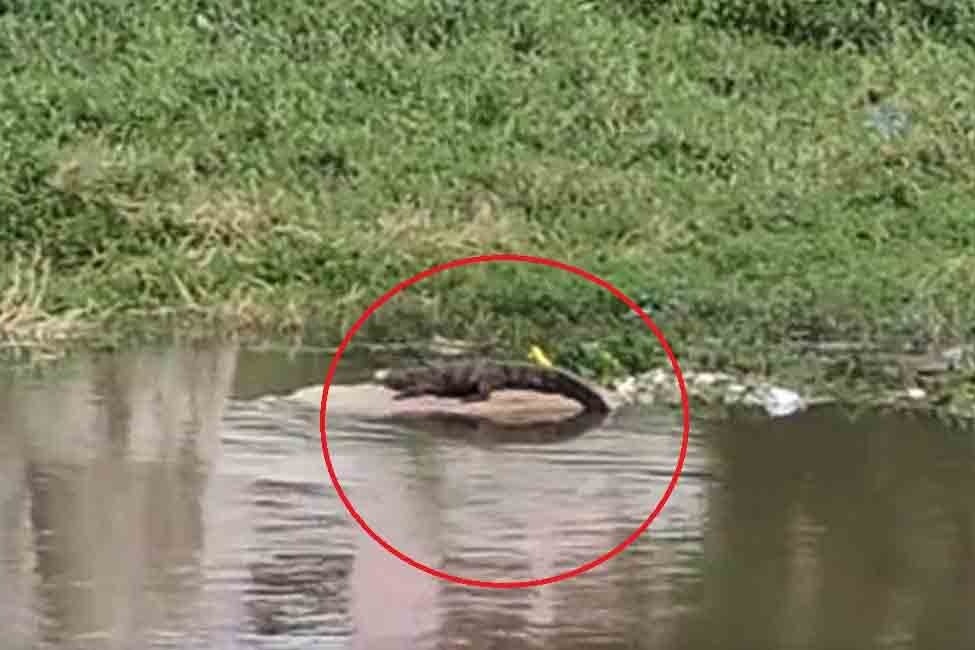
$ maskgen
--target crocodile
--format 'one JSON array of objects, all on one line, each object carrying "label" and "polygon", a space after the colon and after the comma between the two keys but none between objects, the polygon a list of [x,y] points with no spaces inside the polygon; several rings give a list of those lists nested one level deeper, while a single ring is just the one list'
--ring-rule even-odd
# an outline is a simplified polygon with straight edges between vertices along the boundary
[{"label": "crocodile", "polygon": [[384,370],[376,373],[375,379],[387,388],[398,391],[394,398],[398,400],[426,395],[461,399],[463,401],[486,401],[494,390],[519,389],[562,395],[580,403],[588,413],[606,414],[610,412],[610,407],[598,391],[591,387],[581,378],[563,369],[522,362],[505,362],[479,359],[434,365]]}]

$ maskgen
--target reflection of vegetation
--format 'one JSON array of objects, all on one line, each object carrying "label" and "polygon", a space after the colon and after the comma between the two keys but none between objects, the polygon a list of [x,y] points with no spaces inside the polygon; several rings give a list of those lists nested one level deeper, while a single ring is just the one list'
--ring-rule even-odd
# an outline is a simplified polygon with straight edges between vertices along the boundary
[{"label": "reflection of vegetation", "polygon": [[[942,80],[966,78],[973,21],[964,4],[831,2],[715,0],[592,3],[461,3],[442,0],[406,0],[365,6],[298,2],[280,4],[15,2],[6,9],[0,47],[0,132],[7,152],[0,160],[0,258],[26,260],[37,251],[36,269],[50,269],[45,291],[9,303],[32,311],[1,331],[5,342],[60,341],[84,323],[91,341],[116,343],[121,335],[223,329],[333,344],[367,304],[396,282],[439,260],[500,249],[539,254],[575,263],[658,305],[651,313],[681,358],[759,371],[795,372],[789,340],[949,340],[972,335],[973,149],[970,88]],[[661,362],[659,346],[611,295],[574,277],[539,267],[494,265],[448,272],[405,291],[371,320],[362,338],[383,339],[410,334],[497,338],[518,352],[535,340],[566,365],[602,378]],[[904,137],[882,142],[864,122],[863,99],[876,87],[912,120]]]},{"label": "reflection of vegetation", "polygon": [[720,637],[728,647],[868,647],[895,633],[918,640],[920,645],[948,647],[962,645],[973,636],[967,606],[971,599],[975,561],[972,533],[975,528],[975,513],[969,497],[973,484],[971,436],[949,437],[925,419],[878,418],[870,415],[851,423],[827,411],[786,424],[738,420],[733,430],[714,432],[725,489],[715,497],[708,539],[715,558],[698,594],[714,606],[696,613],[688,622],[694,647]]}]

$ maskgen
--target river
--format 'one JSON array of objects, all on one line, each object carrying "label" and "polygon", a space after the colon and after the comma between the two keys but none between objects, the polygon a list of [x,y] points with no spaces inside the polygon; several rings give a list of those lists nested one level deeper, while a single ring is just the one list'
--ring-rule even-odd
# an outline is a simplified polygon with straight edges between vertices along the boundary
[{"label": "river", "polygon": [[[512,648],[692,649],[697,648],[975,648],[975,436],[922,419],[817,409],[781,420],[743,413],[720,421],[695,416],[684,471],[667,505],[646,532],[618,555],[580,575],[538,588],[490,589],[463,586],[429,575],[392,556],[360,528],[338,498],[323,463],[317,405],[287,398],[296,389],[322,382],[329,360],[327,353],[244,350],[227,344],[167,347],[77,358],[44,375],[6,373],[0,381],[0,649],[162,648]],[[665,409],[619,410],[604,425],[565,440],[487,445],[345,413],[329,417],[329,451],[343,488],[363,519],[388,542],[422,564],[474,580],[503,581],[544,578],[592,561],[623,541],[644,521],[670,482],[682,441],[679,413]],[[370,370],[350,362],[340,381],[359,381]]]}]

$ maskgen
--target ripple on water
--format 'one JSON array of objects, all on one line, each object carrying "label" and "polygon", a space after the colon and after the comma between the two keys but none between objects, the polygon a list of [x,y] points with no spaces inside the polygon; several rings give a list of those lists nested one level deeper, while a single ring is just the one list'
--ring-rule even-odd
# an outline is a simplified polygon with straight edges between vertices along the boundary
[{"label": "ripple on water", "polygon": [[[599,429],[565,442],[552,444],[512,444],[491,449],[406,431],[391,425],[340,417],[330,420],[329,447],[342,486],[365,521],[388,541],[428,566],[478,580],[505,581],[531,579],[566,571],[594,559],[624,540],[647,516],[670,481],[680,447],[680,432],[668,415],[637,429]],[[250,502],[258,542],[239,548],[248,561],[250,586],[243,590],[255,631],[296,636],[316,634],[341,638],[353,633],[348,619],[334,613],[351,609],[348,582],[356,560],[354,537],[360,534],[331,490],[314,443],[317,439],[317,411],[289,411],[266,399],[261,405],[237,404],[228,411],[224,435],[234,456],[233,466],[253,466]],[[483,626],[484,616],[499,624],[513,617],[525,619],[526,611],[540,608],[533,590],[476,590],[438,581],[439,596],[430,603],[434,616],[461,640],[466,611]],[[687,498],[692,485],[652,525],[654,544],[690,544],[699,539],[702,501]],[[278,469],[267,461],[283,455],[313,455],[315,459],[304,464],[308,478],[300,481],[288,460],[278,460]],[[606,571],[577,579],[576,589],[603,589]],[[645,553],[629,560],[638,571],[659,565],[659,555]],[[323,551],[324,542],[341,530],[347,545]],[[547,629],[542,614],[539,628],[512,632],[526,640]],[[416,626],[414,643],[421,643],[423,626]],[[420,582],[430,579],[408,568]]]}]

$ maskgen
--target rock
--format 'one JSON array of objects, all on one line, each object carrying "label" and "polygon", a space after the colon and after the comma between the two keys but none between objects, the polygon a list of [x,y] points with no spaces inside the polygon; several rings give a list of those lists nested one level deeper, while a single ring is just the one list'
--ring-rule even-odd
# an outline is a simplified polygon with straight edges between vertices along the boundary
[{"label": "rock", "polygon": [[947,365],[949,370],[954,371],[963,369],[966,359],[970,364],[972,360],[973,346],[969,345],[960,345],[945,349],[941,353],[941,357]]},{"label": "rock", "polygon": [[[452,416],[466,416],[509,426],[556,422],[577,415],[582,409],[581,405],[567,397],[524,390],[495,390],[487,401],[465,402],[453,399],[424,396],[402,400],[394,399],[396,392],[375,384],[356,384],[351,385],[334,385],[330,387],[328,397],[328,414],[346,415],[369,418],[423,419],[429,417]],[[319,386],[311,386],[291,394],[288,399],[310,406],[320,407],[323,388]],[[618,400],[608,402],[613,407]]]},{"label": "rock", "polygon": [[806,408],[806,403],[797,392],[776,386],[762,385],[749,392],[742,401],[745,404],[762,407],[771,417],[782,417],[791,415]]},{"label": "rock", "polygon": [[916,387],[910,387],[905,392],[905,397],[915,401],[924,399],[927,395],[926,391],[920,388]]},{"label": "rock", "polygon": [[732,377],[726,373],[716,372],[702,372],[692,377],[693,384],[697,387],[709,387],[721,383],[729,383],[732,381]]}]

